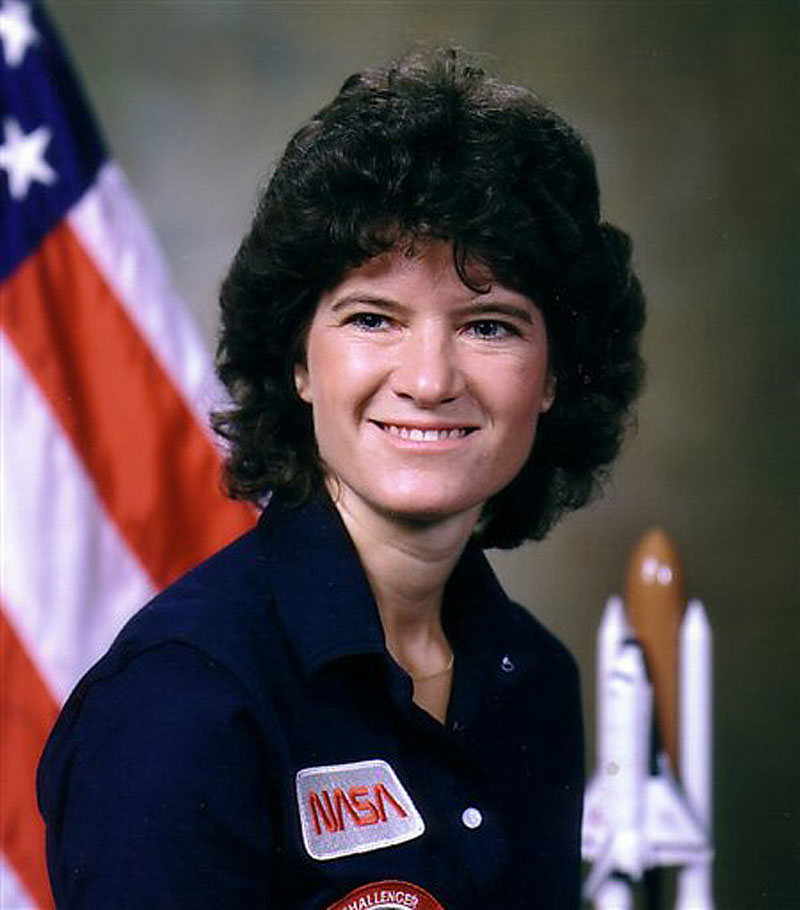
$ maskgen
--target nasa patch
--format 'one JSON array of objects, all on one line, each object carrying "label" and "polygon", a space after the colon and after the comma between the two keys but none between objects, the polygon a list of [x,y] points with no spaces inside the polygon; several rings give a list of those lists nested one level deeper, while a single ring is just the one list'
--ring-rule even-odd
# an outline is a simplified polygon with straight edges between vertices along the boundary
[{"label": "nasa patch", "polygon": [[310,856],[318,860],[327,860],[396,845],[420,836],[425,830],[423,819],[392,768],[386,761],[377,759],[351,763],[302,769],[296,774],[296,792],[304,846]]},{"label": "nasa patch", "polygon": [[420,887],[410,883],[390,880],[370,884],[356,889],[332,905],[326,910],[444,910],[441,904],[426,891]]}]

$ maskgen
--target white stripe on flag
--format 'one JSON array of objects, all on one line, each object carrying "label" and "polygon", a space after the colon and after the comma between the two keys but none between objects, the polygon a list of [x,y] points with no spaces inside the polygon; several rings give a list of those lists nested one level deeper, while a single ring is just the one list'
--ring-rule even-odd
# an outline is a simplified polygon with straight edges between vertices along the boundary
[{"label": "white stripe on flag", "polygon": [[63,701],[81,674],[105,651],[124,620],[154,592],[149,579],[108,518],[78,457],[54,420],[47,404],[7,339],[0,334],[0,367],[2,371],[0,490],[2,509],[0,583],[8,616],[55,697]]},{"label": "white stripe on flag", "polygon": [[66,219],[84,248],[152,349],[205,428],[208,411],[225,400],[223,389],[216,380],[207,349],[184,305],[172,289],[168,272],[162,254],[121,169],[112,162],[103,166],[94,184],[73,208]]},{"label": "white stripe on flag", "polygon": [[6,861],[1,851],[0,853],[0,910],[35,910],[36,904],[18,880],[11,867]]}]

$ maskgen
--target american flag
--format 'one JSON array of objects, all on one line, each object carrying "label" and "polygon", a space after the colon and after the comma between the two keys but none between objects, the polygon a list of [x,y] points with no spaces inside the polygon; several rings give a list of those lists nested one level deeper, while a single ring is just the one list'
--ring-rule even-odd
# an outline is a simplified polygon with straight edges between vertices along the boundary
[{"label": "american flag", "polygon": [[225,499],[218,488],[219,455],[206,428],[207,405],[219,398],[210,372],[210,359],[184,307],[171,290],[165,266],[122,172],[111,160],[68,61],[40,5],[19,0],[1,0],[0,11],[0,433],[0,909],[52,906],[44,862],[44,831],[35,806],[34,775],[41,748],[58,709],[81,674],[103,652],[124,620],[155,591],[253,524],[250,509]]}]

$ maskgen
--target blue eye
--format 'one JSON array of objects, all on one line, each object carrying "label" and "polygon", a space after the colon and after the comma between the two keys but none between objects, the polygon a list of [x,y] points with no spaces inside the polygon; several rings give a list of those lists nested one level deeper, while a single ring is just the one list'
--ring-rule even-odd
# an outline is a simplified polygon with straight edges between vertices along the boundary
[{"label": "blue eye", "polygon": [[354,314],[350,320],[351,324],[368,331],[376,331],[387,327],[388,323],[387,317],[377,313],[367,312]]},{"label": "blue eye", "polygon": [[509,337],[510,335],[517,334],[514,328],[506,323],[497,320],[487,319],[477,321],[470,324],[468,328],[478,338],[491,340]]}]

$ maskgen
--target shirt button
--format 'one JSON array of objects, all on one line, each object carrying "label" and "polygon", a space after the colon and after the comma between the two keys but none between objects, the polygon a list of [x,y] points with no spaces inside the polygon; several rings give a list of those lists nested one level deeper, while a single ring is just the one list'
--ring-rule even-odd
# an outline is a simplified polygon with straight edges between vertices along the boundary
[{"label": "shirt button", "polygon": [[462,733],[465,729],[465,724],[461,721],[455,719],[452,723],[452,730],[456,733]]},{"label": "shirt button", "polygon": [[514,672],[515,666],[509,655],[505,655],[501,661],[501,668],[505,673],[509,673]]},{"label": "shirt button", "polygon": [[482,824],[483,818],[482,814],[479,809],[472,807],[468,807],[462,814],[462,823],[469,829],[476,829]]}]

